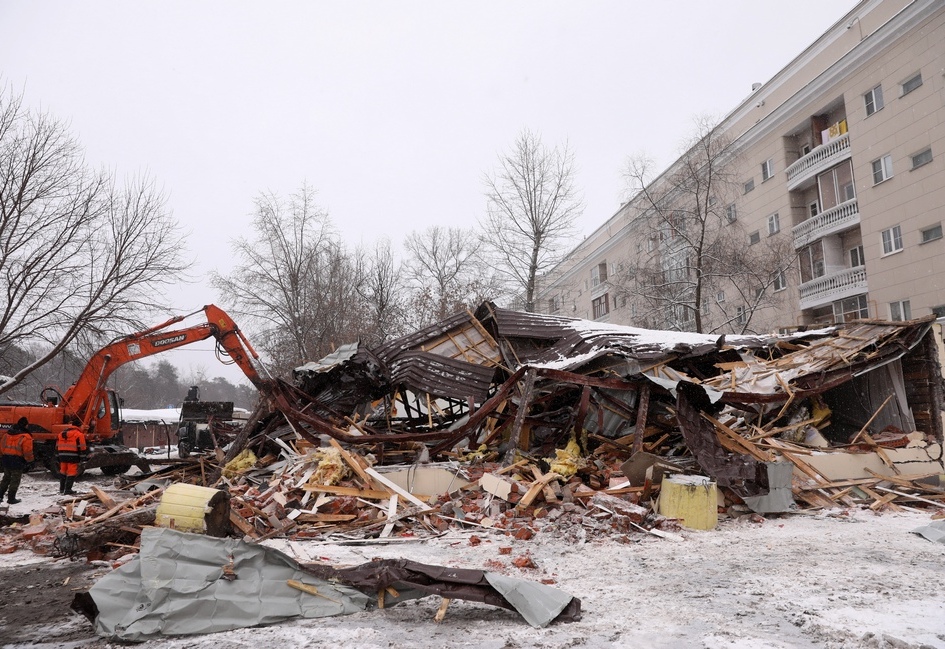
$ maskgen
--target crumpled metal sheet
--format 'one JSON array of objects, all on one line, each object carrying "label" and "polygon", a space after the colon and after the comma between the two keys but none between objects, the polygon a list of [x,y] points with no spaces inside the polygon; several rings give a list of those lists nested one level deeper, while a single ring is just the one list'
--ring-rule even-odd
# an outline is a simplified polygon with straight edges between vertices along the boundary
[{"label": "crumpled metal sheet", "polygon": [[[376,592],[392,585],[399,593],[386,599],[388,605],[433,594],[445,597],[479,601],[519,612],[530,625],[542,627],[555,620],[568,621],[580,619],[580,600],[551,586],[475,570],[427,565],[401,559],[377,561],[341,570],[322,565],[303,567],[282,552],[261,545],[180,532],[172,529],[146,527],[142,532],[140,556],[101,578],[73,608],[93,614],[96,633],[114,640],[143,641],[153,637],[203,634],[255,626],[273,624],[294,618],[315,618],[354,613],[376,606]],[[291,579],[316,587],[320,595],[308,594],[287,585]]]},{"label": "crumpled metal sheet", "polygon": [[930,541],[945,544],[945,520],[931,522],[927,525],[911,530],[911,533],[919,535]]},{"label": "crumpled metal sheet", "polygon": [[[303,571],[295,561],[279,551],[233,539],[219,539],[167,529],[147,527],[142,531],[140,556],[98,580],[89,592],[98,610],[94,625],[99,635],[122,641],[142,641],[155,636],[202,634],[275,623],[297,617],[312,618],[354,613],[365,609],[370,598],[353,588],[320,580]],[[287,586],[290,578],[314,586],[327,597],[314,596]],[[231,563],[236,579],[224,579],[224,567]]]},{"label": "crumpled metal sheet", "polygon": [[447,598],[477,601],[516,611],[532,626],[543,627],[554,621],[572,621],[580,619],[580,600],[560,590],[541,583],[509,577],[481,570],[456,568],[424,564],[404,559],[375,560],[355,567],[339,569],[318,565],[308,567],[320,577],[347,584],[368,593],[375,593],[388,587],[395,589],[399,595],[386,598],[386,603],[390,604],[427,595],[436,595]]}]

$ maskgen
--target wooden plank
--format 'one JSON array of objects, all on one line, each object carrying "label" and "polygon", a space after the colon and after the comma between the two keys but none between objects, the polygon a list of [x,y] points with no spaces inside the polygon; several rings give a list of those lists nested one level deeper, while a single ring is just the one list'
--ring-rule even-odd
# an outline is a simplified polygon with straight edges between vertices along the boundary
[{"label": "wooden plank", "polygon": [[875,490],[887,492],[891,495],[895,496],[899,496],[939,507],[943,507],[943,504],[929,499],[887,488],[876,485]]},{"label": "wooden plank", "polygon": [[914,484],[915,481],[939,475],[938,471],[918,474],[913,474],[893,476],[886,476],[877,473],[866,467],[866,471],[872,475],[880,481],[885,481],[893,483],[903,487],[912,488],[921,488],[924,490],[937,491],[941,490],[929,485],[918,485]]},{"label": "wooden plank", "polygon": [[319,592],[316,587],[296,580],[287,580],[287,585],[297,590],[313,595],[318,596],[341,605],[341,602],[335,599],[329,597]]},{"label": "wooden plank", "polygon": [[360,489],[356,487],[313,485],[306,485],[301,488],[307,492],[322,493],[339,496],[350,496],[364,498],[370,500],[385,500],[390,498],[391,494],[389,491],[385,491],[366,489]]},{"label": "wooden plank", "polygon": [[96,485],[90,485],[90,489],[104,506],[108,509],[114,508],[117,504],[115,500]]},{"label": "wooden plank", "polygon": [[872,439],[870,435],[862,431],[861,430],[862,439],[870,446],[883,462],[897,474],[901,474],[901,470],[896,466],[894,464],[882,448]]},{"label": "wooden plank", "polygon": [[756,459],[763,462],[770,462],[776,460],[772,455],[761,450],[754,444],[748,441],[726,425],[706,413],[701,413],[704,418],[715,426],[716,430],[720,431],[730,438],[736,444],[743,449],[743,453],[749,454]]},{"label": "wooden plank", "polygon": [[897,512],[901,510],[894,503],[890,502],[897,497],[896,494],[889,494],[886,496],[881,496],[867,486],[864,485],[857,487],[874,500],[874,503],[870,505],[870,509],[876,510],[884,505],[888,505],[890,509]]},{"label": "wooden plank", "polygon": [[866,431],[869,426],[876,418],[895,394],[890,394],[877,410],[874,413],[855,436],[854,436],[850,442],[851,444],[855,444],[860,437],[865,434]]},{"label": "wooden plank", "polygon": [[[542,490],[543,496],[546,503],[553,504],[560,502],[554,492],[554,490],[547,482]],[[536,480],[541,480],[543,477],[538,467],[533,465],[529,468]]]},{"label": "wooden plank", "polygon": [[529,489],[517,505],[518,508],[524,508],[530,506],[544,488],[549,482],[561,478],[560,474],[553,472],[549,472],[532,482]]},{"label": "wooden plank", "polygon": [[437,623],[441,622],[445,617],[447,609],[451,601],[449,598],[442,598],[441,604],[436,613],[433,620]]},{"label": "wooden plank", "polygon": [[254,527],[234,509],[231,509],[229,515],[229,519],[231,523],[240,530],[243,534],[252,538],[256,538],[257,534]]},{"label": "wooden plank", "polygon": [[[349,522],[356,519],[358,515],[352,514],[340,514],[302,513],[292,519],[297,523],[322,523],[345,522]],[[281,527],[281,525],[277,525],[273,527]]]},{"label": "wooden plank", "polygon": [[397,512],[398,495],[395,494],[390,497],[389,506],[387,512],[387,522],[381,532],[380,537],[385,538],[389,536],[392,532],[395,524],[395,520]]},{"label": "wooden plank", "polygon": [[86,525],[103,521],[115,515],[122,509],[126,507],[133,509],[138,507],[145,502],[163,493],[165,487],[163,487],[150,491],[137,499],[124,501],[116,504],[109,510],[95,518],[81,523],[73,523],[68,525],[68,527],[75,527],[81,525]]},{"label": "wooden plank", "polygon": [[523,459],[505,467],[503,467],[495,471],[489,472],[493,475],[502,475],[513,471],[529,463],[529,459]]},{"label": "wooden plank", "polygon": [[897,494],[887,494],[886,496],[882,496],[879,500],[877,500],[869,506],[871,510],[875,511],[887,505],[891,507],[896,507],[891,502],[898,497]]}]

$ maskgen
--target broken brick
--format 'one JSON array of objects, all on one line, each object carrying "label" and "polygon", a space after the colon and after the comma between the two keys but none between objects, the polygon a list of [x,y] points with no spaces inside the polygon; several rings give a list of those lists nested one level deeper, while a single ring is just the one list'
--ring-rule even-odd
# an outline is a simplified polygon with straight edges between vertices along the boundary
[{"label": "broken brick", "polygon": [[517,567],[523,569],[534,569],[538,567],[534,562],[530,556],[526,555],[513,559],[512,563]]}]

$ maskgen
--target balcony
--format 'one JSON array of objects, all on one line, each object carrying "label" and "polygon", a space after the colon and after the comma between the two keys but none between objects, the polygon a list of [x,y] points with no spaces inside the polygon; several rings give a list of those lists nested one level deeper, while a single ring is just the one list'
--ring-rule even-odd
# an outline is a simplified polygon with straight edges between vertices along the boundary
[{"label": "balcony", "polygon": [[839,137],[814,149],[809,153],[796,161],[786,169],[787,181],[787,189],[790,191],[798,188],[813,180],[818,174],[851,157],[849,133],[845,133]]},{"label": "balcony", "polygon": [[860,217],[857,200],[854,198],[838,205],[813,217],[806,220],[791,229],[796,251],[825,236],[846,231],[860,224]]},{"label": "balcony", "polygon": [[865,267],[860,266],[853,268],[848,268],[841,271],[820,277],[800,285],[800,309],[812,309],[842,299],[862,294],[868,292],[867,278]]}]

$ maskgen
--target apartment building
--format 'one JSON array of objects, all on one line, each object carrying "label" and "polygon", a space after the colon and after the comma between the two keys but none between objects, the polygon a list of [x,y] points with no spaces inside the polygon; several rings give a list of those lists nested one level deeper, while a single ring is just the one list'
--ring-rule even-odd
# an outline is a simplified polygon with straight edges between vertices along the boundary
[{"label": "apartment building", "polygon": [[[716,160],[724,171],[705,193],[690,192],[680,173],[692,167],[693,157],[683,156],[577,246],[558,266],[541,278],[538,305],[541,312],[650,327],[693,330],[722,332],[767,331],[867,317],[902,320],[945,311],[945,3],[940,0],[864,0],[768,82],[756,85],[749,97],[733,110],[711,134],[725,145]],[[697,261],[705,251],[694,249],[690,232],[701,224],[716,236],[718,263],[746,259],[754,266],[715,275]]]}]

